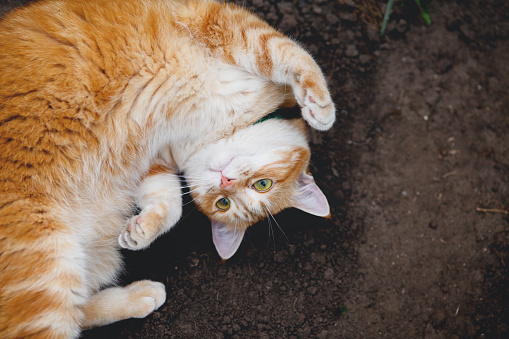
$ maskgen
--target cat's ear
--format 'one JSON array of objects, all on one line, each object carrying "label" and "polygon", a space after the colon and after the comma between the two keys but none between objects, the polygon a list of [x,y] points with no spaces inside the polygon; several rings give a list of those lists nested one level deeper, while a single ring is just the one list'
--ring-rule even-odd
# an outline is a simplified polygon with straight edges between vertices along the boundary
[{"label": "cat's ear", "polygon": [[330,208],[327,199],[315,182],[312,176],[306,173],[301,173],[297,181],[297,194],[294,198],[291,207],[294,207],[316,216],[325,217],[330,215]]},{"label": "cat's ear", "polygon": [[218,253],[222,259],[226,260],[233,256],[239,247],[242,241],[245,231],[243,230],[231,230],[224,224],[215,221],[211,221],[213,241],[215,245],[216,249]]}]

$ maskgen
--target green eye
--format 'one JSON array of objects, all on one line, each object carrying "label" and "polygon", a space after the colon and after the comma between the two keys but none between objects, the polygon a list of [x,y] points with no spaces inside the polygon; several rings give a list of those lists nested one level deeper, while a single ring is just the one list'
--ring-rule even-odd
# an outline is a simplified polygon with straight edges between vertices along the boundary
[{"label": "green eye", "polygon": [[228,198],[224,197],[223,197],[216,202],[216,206],[221,210],[225,211],[229,209],[230,205],[230,200]]},{"label": "green eye", "polygon": [[265,192],[269,190],[273,185],[273,181],[269,179],[263,179],[256,181],[253,185],[253,187],[256,191],[261,192]]}]

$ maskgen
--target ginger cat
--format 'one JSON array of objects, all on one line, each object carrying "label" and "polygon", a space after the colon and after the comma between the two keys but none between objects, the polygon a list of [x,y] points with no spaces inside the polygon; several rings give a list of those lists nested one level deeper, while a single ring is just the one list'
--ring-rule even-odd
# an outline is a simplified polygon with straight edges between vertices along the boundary
[{"label": "ginger cat", "polygon": [[[330,214],[327,200],[307,170],[310,154],[307,142],[305,126],[303,120],[270,119],[239,130],[229,137],[220,139],[188,154],[186,149],[174,145],[171,149],[171,154],[162,155],[154,161],[153,165],[141,183],[139,191],[135,198],[138,206],[142,208],[139,214],[132,217],[119,237],[119,244],[126,249],[138,250],[147,247],[158,236],[170,229],[180,218],[182,211],[182,202],[179,179],[175,168],[183,170],[192,197],[199,209],[210,218],[214,243],[219,254],[225,260],[233,255],[240,245],[246,229],[255,223],[286,208],[294,207],[318,216],[326,216]],[[173,157],[186,159],[183,163],[176,164]]]},{"label": "ginger cat", "polygon": [[[240,206],[247,201],[241,196],[260,192],[240,190],[249,179],[256,178],[259,191],[271,186],[256,200],[273,214],[290,205],[309,210],[294,197],[304,190],[316,190],[311,178],[304,173],[309,153],[301,139],[294,144],[300,151],[276,150],[298,170],[283,171],[266,162],[267,173],[249,173],[235,157],[218,159],[207,173],[207,155],[202,153],[255,127],[266,126],[274,134],[285,133],[285,122],[252,124],[284,103],[285,85],[291,88],[306,120],[314,129],[327,130],[335,121],[335,111],[322,72],[310,56],[296,44],[250,13],[236,6],[208,1],[130,0],[47,0],[13,11],[0,22],[0,229],[0,337],[70,338],[79,336],[81,329],[105,324],[132,317],[144,317],[162,305],[166,296],[164,284],[141,280],[125,287],[111,287],[122,267],[119,245],[134,249],[145,247],[174,223],[179,214],[161,210],[165,203],[178,209],[171,196],[160,196],[150,183],[161,180],[158,168],[172,171],[185,170],[197,203],[216,225],[214,240],[221,255],[232,256],[241,239],[239,232],[262,217],[263,211]],[[200,175],[215,176],[220,187],[206,193]],[[262,199],[293,180],[300,184],[273,196],[273,201]],[[135,200],[142,205],[142,214],[129,221],[130,211]],[[320,215],[329,211],[321,200],[311,210]],[[164,176],[171,191],[176,188],[175,175]],[[160,223],[153,218],[158,215],[167,219]],[[246,221],[232,224],[244,216]]]}]

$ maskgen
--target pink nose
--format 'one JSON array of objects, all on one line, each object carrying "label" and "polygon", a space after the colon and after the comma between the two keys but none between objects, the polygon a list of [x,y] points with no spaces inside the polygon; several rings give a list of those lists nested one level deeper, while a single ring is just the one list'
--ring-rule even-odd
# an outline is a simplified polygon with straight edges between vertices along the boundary
[{"label": "pink nose", "polygon": [[224,189],[234,184],[234,180],[236,179],[231,179],[226,177],[221,174],[221,182],[220,187]]}]

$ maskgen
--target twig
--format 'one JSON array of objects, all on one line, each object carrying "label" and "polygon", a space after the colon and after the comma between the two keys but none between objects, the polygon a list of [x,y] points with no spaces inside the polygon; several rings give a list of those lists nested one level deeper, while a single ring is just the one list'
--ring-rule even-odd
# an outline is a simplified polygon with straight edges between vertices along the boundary
[{"label": "twig", "polygon": [[199,285],[187,276],[185,276],[184,279],[190,282],[194,285],[196,286]]},{"label": "twig", "polygon": [[478,207],[476,207],[476,211],[480,212],[489,213],[501,213],[507,215],[509,215],[509,211],[502,209],[489,209]]},{"label": "twig", "polygon": [[444,180],[445,179],[448,177],[453,176],[457,174],[456,171],[452,171],[447,173],[446,173],[441,176]]},{"label": "twig", "polygon": [[507,271],[507,268],[503,258],[500,254],[494,247],[495,246],[491,246],[491,250],[495,252],[496,256],[497,255],[501,262],[505,270]]}]

